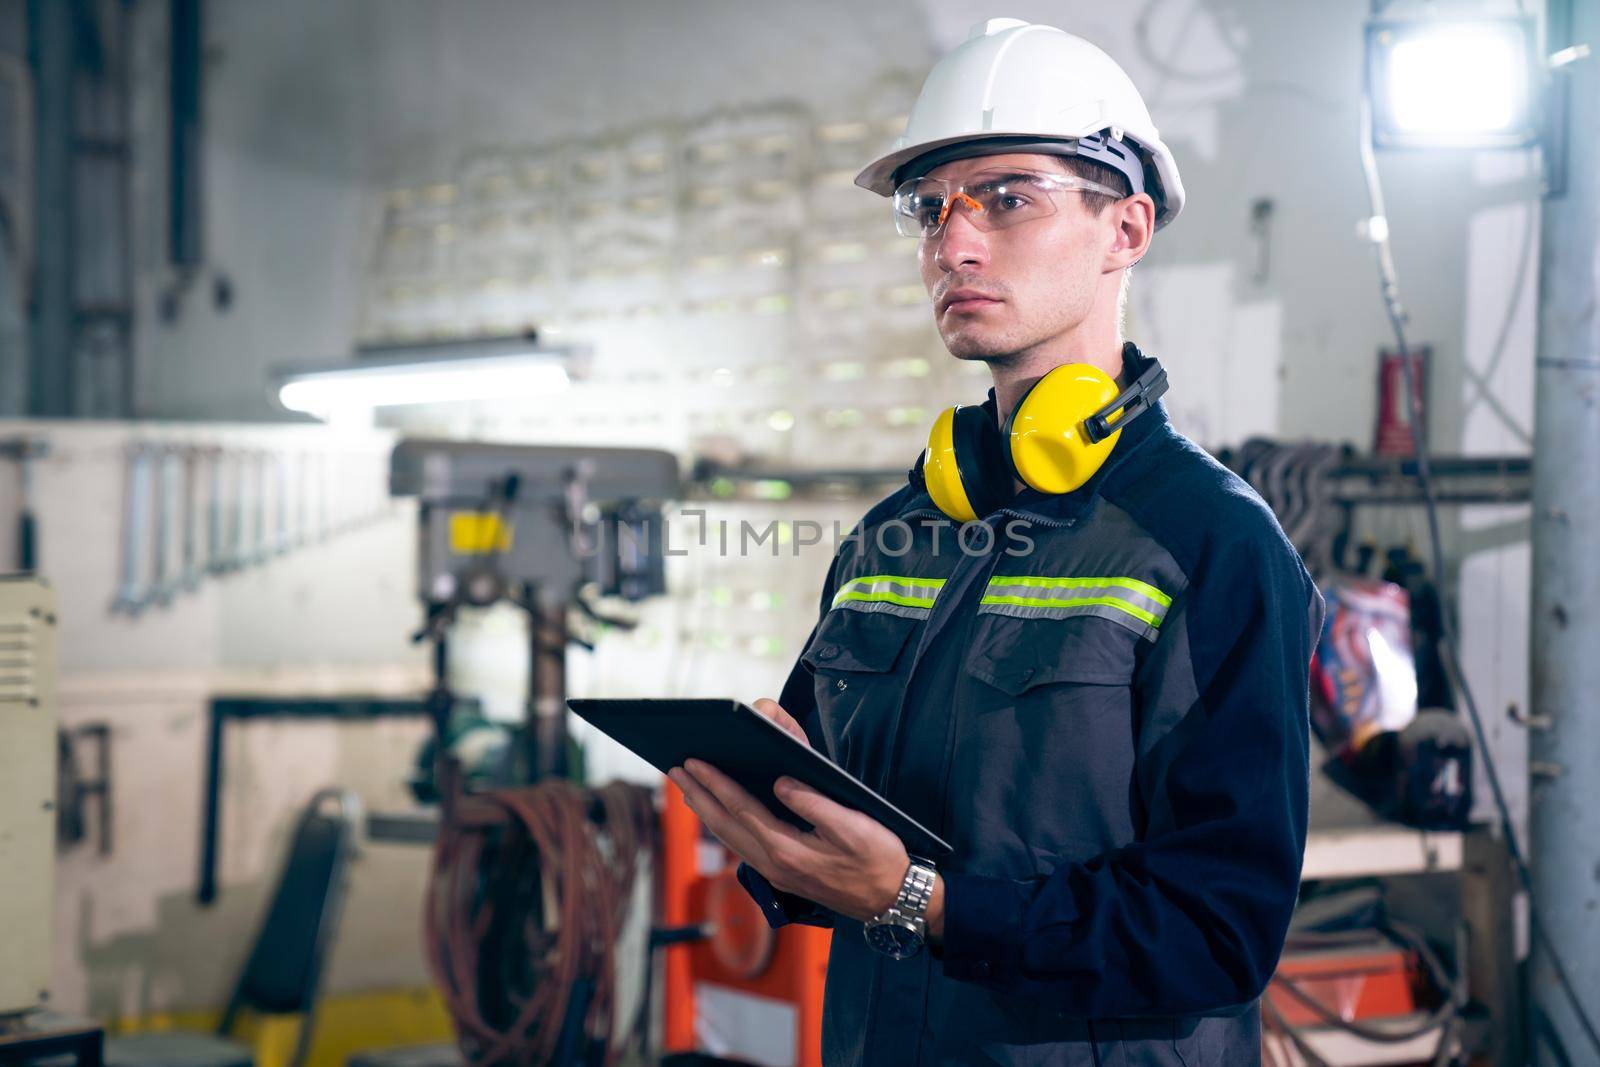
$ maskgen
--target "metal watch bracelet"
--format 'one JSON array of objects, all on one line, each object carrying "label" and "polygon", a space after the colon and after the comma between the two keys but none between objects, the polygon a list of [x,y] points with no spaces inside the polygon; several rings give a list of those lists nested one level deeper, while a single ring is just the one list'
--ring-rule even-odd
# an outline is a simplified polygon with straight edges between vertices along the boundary
[{"label": "metal watch bracelet", "polygon": [[918,933],[925,934],[925,919],[935,885],[936,873],[932,865],[913,858],[910,863],[895,902],[890,910],[913,922]]}]

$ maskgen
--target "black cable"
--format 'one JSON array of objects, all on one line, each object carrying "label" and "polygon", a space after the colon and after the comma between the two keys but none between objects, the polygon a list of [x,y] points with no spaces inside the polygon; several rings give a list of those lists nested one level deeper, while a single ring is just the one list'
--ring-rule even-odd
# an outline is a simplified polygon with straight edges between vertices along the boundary
[{"label": "black cable", "polygon": [[1448,993],[1455,983],[1445,972],[1442,964],[1422,937],[1405,926],[1392,921],[1378,928],[1379,932],[1416,953],[1434,986],[1446,997],[1445,1001],[1415,1025],[1403,1030],[1384,1027],[1371,1027],[1341,1017],[1302,989],[1296,981],[1281,975],[1273,975],[1272,982],[1320,1019],[1324,1024],[1376,1043],[1404,1043],[1444,1027],[1457,1015],[1457,1007]]},{"label": "black cable", "polygon": [[1260,1002],[1268,1018],[1291,1043],[1300,1057],[1308,1067],[1333,1067],[1319,1056],[1296,1027],[1288,1023],[1269,999],[1264,999]]},{"label": "black cable", "polygon": [[1548,1047],[1556,1061],[1555,1067],[1575,1067],[1559,1039],[1553,1024],[1545,1014],[1535,1006],[1532,1011],[1534,1036],[1531,1050],[1534,1054],[1531,1061],[1534,1067],[1540,1067],[1542,1060],[1538,1050],[1542,1047]]},{"label": "black cable", "polygon": [[1506,848],[1529,902],[1529,924],[1534,946],[1545,950],[1564,995],[1594,1049],[1600,1055],[1600,1035],[1574,989],[1565,962],[1551,942],[1538,916],[1529,867],[1523,856],[1500,780],[1490,756],[1486,735],[1474,695],[1460,666],[1456,633],[1452,612],[1445,598],[1444,560],[1429,455],[1419,416],[1420,407],[1405,329],[1407,314],[1399,298],[1398,280],[1392,257],[1380,182],[1372,146],[1371,99],[1364,89],[1361,101],[1361,156],[1372,212],[1369,234],[1375,244],[1381,291],[1402,366],[1408,418],[1417,466],[1417,477],[1427,519],[1434,581],[1440,592],[1442,606],[1439,648],[1442,660],[1465,703],[1494,799]]},{"label": "black cable", "polygon": [[1369,1026],[1342,1017],[1304,991],[1297,982],[1277,974],[1270,981],[1313,1014],[1325,1025],[1350,1033],[1367,1041],[1378,1043],[1405,1043],[1440,1029],[1456,1014],[1454,1005],[1448,1002],[1433,1010],[1415,1025],[1404,1030]]}]

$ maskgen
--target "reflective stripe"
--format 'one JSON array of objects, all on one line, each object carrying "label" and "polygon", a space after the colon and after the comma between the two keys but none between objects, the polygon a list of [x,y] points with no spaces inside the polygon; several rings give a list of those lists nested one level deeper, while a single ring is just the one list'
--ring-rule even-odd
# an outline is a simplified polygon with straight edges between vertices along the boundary
[{"label": "reflective stripe", "polygon": [[913,618],[927,618],[939,591],[946,580],[890,575],[869,575],[850,580],[837,590],[830,607],[870,612],[881,611]]},{"label": "reflective stripe", "polygon": [[1001,576],[990,579],[978,611],[1027,618],[1064,618],[1082,615],[1094,616],[1118,623],[1153,641],[1171,602],[1171,597],[1145,582],[1125,577],[1082,577],[1056,578],[1029,576]]},{"label": "reflective stripe", "polygon": [[1047,589],[1098,590],[1103,588],[1121,591],[1116,595],[1132,594],[1127,598],[1135,602],[1145,599],[1154,602],[1157,610],[1162,611],[1171,604],[1171,598],[1156,587],[1136,579],[1121,577],[1052,578],[1028,576],[998,576],[990,579],[989,585],[991,590],[996,586],[1015,586],[1033,589]]}]

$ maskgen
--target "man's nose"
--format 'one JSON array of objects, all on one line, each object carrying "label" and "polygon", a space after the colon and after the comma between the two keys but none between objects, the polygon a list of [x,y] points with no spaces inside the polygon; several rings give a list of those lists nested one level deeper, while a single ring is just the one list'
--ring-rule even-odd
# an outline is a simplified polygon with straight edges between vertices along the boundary
[{"label": "man's nose", "polygon": [[964,196],[961,201],[952,202],[940,232],[937,236],[934,261],[939,268],[947,272],[958,269],[963,266],[981,265],[987,261],[987,235],[974,224],[973,215],[966,208]]}]

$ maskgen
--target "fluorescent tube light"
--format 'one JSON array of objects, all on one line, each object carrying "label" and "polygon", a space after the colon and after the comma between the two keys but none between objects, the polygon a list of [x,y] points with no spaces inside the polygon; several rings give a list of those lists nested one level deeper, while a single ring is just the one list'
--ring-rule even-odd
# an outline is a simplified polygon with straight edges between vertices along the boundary
[{"label": "fluorescent tube light", "polygon": [[510,401],[549,397],[571,386],[567,367],[575,353],[571,348],[539,348],[531,338],[498,338],[450,343],[359,349],[357,361],[333,367],[281,372],[277,377],[277,397],[283,407],[326,420],[393,406],[491,400]]}]

